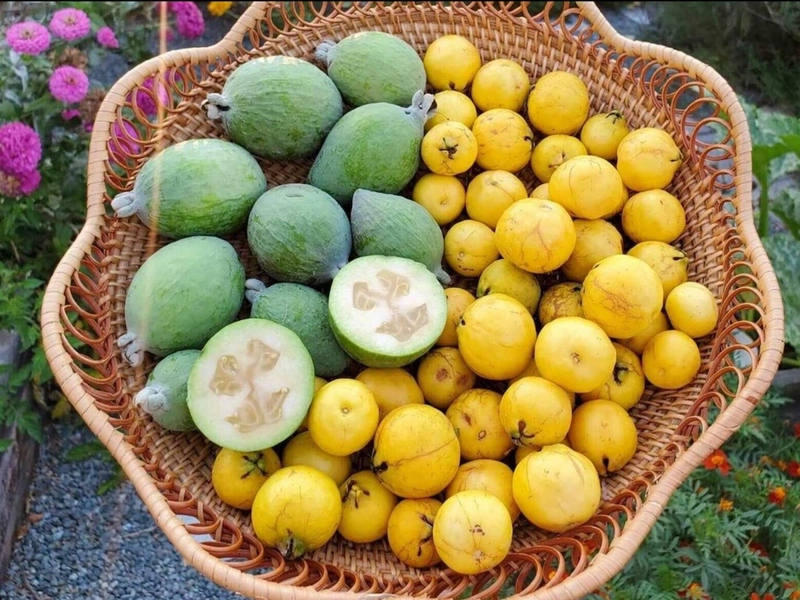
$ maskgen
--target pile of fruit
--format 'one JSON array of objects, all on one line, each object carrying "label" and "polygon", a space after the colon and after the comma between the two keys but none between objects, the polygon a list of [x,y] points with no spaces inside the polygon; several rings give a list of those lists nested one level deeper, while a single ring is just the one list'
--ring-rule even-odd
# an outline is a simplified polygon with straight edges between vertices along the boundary
[{"label": "pile of fruit", "polygon": [[[404,41],[387,33],[367,32],[319,45],[316,62],[281,56],[252,59],[233,72],[220,93],[207,96],[207,118],[220,120],[229,140],[205,139],[175,143],[146,162],[130,190],[111,202],[119,217],[134,216],[171,241],[146,260],[129,286],[125,309],[127,332],[118,341],[125,359],[137,367],[146,352],[162,358],[134,402],[166,430],[198,430],[219,448],[211,480],[221,501],[250,513],[256,537],[291,558],[322,547],[336,534],[355,544],[385,539],[399,561],[419,569],[441,563],[462,574],[477,574],[498,565],[510,550],[514,527],[529,523],[549,532],[563,532],[589,520],[601,504],[601,478],[625,467],[637,452],[637,429],[629,413],[650,385],[672,391],[692,382],[702,363],[697,341],[717,327],[718,304],[707,287],[687,280],[688,257],[673,245],[687,226],[683,207],[667,190],[684,157],[668,132],[648,127],[632,130],[621,111],[590,115],[590,93],[583,81],[569,72],[551,71],[532,83],[524,67],[506,58],[483,62],[475,45],[453,34],[434,40],[422,57]],[[314,158],[306,182],[270,187],[256,157],[274,162]],[[226,238],[242,230],[265,279],[246,279],[242,261]],[[541,185],[529,190],[519,176],[529,166]],[[249,318],[238,318],[245,299],[251,304]]]}]

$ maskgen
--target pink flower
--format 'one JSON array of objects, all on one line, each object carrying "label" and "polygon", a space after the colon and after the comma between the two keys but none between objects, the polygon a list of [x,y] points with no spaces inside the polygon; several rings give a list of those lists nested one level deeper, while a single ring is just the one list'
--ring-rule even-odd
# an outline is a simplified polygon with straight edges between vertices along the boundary
[{"label": "pink flower", "polygon": [[176,27],[179,33],[184,37],[188,39],[193,39],[201,36],[204,31],[204,19],[201,11],[194,2],[180,2],[181,7],[173,9],[176,14]]},{"label": "pink flower", "polygon": [[50,44],[51,38],[47,28],[40,24],[32,21],[28,21],[15,24],[8,28],[6,35],[6,44],[14,51],[20,54],[36,55],[40,54],[48,49]]},{"label": "pink flower", "polygon": [[80,110],[72,108],[74,109],[67,109],[63,110],[61,114],[63,119],[66,121],[68,121],[76,117],[80,116]]},{"label": "pink flower", "polygon": [[31,194],[39,187],[41,180],[41,174],[35,169],[30,172],[15,176],[0,171],[0,193],[4,196],[13,197],[26,196]]},{"label": "pink flower", "polygon": [[50,23],[50,30],[56,36],[67,41],[73,41],[81,38],[89,34],[91,27],[91,22],[87,14],[79,9],[71,8],[65,8],[55,12]]},{"label": "pink flower", "polygon": [[11,122],[0,127],[0,169],[7,174],[15,176],[21,176],[34,170],[41,159],[42,153],[41,141],[36,131],[22,122]]},{"label": "pink flower", "polygon": [[138,143],[141,139],[138,130],[129,122],[123,120],[122,127],[118,121],[113,124],[111,139],[109,141],[109,153],[121,157],[114,162],[121,162],[125,157],[139,153],[140,147]]},{"label": "pink flower", "polygon": [[119,48],[119,43],[113,30],[109,27],[102,27],[97,31],[96,38],[99,44],[107,48],[115,49]]},{"label": "pink flower", "polygon": [[[154,82],[154,77],[149,77],[144,81],[142,86],[136,93],[136,104],[147,116],[157,114],[157,107],[154,92],[153,94]],[[166,87],[161,83],[158,87],[158,100],[162,105],[167,106],[169,102],[169,95]]]},{"label": "pink flower", "polygon": [[80,102],[87,94],[89,87],[89,81],[87,75],[80,69],[68,65],[64,65],[55,69],[49,80],[49,88],[51,93],[55,99],[68,104]]}]

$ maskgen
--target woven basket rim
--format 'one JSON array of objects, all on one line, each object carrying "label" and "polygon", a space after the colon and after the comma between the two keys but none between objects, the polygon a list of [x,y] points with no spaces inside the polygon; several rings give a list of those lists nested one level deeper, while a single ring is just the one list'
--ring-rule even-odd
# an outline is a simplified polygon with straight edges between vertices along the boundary
[{"label": "woven basket rim", "polygon": [[[117,460],[158,525],[187,562],[217,584],[250,597],[303,598],[385,596],[412,598],[408,596],[321,591],[265,581],[231,567],[207,552],[186,529],[120,432],[110,423],[107,415],[95,406],[93,396],[83,388],[83,380],[73,369],[73,359],[64,346],[65,329],[61,321],[66,295],[72,276],[99,236],[106,215],[104,164],[110,157],[107,148],[117,109],[131,90],[165,67],[214,60],[234,53],[258,19],[274,2],[254,2],[219,43],[205,48],[173,50],[143,62],[121,77],[107,94],[97,114],[89,147],[86,220],[79,234],[57,266],[47,286],[40,315],[44,349],[55,379],[75,409]],[[591,593],[623,568],[643,541],[674,492],[695,468],[740,427],[768,388],[780,364],[784,342],[783,307],[777,280],[753,222],[752,192],[751,141],[746,116],[732,87],[714,69],[682,52],[664,46],[631,40],[618,34],[593,2],[576,2],[582,16],[587,19],[609,49],[676,68],[696,78],[716,94],[729,117],[736,149],[734,160],[738,230],[763,296],[765,333],[757,365],[728,408],[713,423],[661,476],[632,520],[614,540],[607,553],[600,553],[585,570],[552,586],[521,597],[545,600],[571,600]],[[484,8],[497,14],[497,9],[484,2],[471,2]],[[554,3],[550,2],[545,10],[546,15]]]}]

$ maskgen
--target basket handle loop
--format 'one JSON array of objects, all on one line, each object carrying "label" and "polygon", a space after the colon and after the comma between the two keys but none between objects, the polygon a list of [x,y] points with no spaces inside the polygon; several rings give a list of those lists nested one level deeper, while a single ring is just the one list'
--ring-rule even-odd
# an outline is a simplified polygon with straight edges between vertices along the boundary
[{"label": "basket handle loop", "polygon": [[595,2],[587,1],[577,1],[576,4],[580,12],[589,22],[593,30],[609,45],[621,52],[630,52],[632,41],[618,33],[607,19],[603,15]]},{"label": "basket handle loop", "polygon": [[245,37],[250,31],[255,29],[259,20],[265,16],[270,9],[272,5],[281,4],[278,2],[253,2],[237,21],[224,38],[223,42],[227,45],[238,45],[242,43]]}]

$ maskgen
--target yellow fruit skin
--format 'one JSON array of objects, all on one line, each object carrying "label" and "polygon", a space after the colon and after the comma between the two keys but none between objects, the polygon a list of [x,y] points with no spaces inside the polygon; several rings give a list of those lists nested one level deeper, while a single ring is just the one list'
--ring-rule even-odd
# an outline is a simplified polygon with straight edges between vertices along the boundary
[{"label": "yellow fruit skin", "polygon": [[288,442],[283,451],[281,463],[283,467],[298,466],[302,465],[312,467],[330,477],[337,486],[341,485],[352,472],[352,465],[350,456],[335,456],[324,451],[315,444],[308,431],[296,435]]},{"label": "yellow fruit skin", "polygon": [[476,289],[477,297],[481,297],[493,293],[502,293],[512,297],[522,303],[531,314],[535,314],[541,297],[541,288],[535,275],[521,269],[506,259],[501,259],[494,262],[485,269],[481,275]]},{"label": "yellow fruit skin", "polygon": [[495,243],[500,255],[522,269],[531,273],[542,274],[556,270],[566,262],[575,248],[576,238],[575,228],[572,219],[564,208],[557,203],[547,200],[529,198],[515,203],[504,212],[498,222],[495,232]]},{"label": "yellow fruit skin", "polygon": [[423,63],[428,81],[435,90],[454,90],[463,92],[473,80],[482,63],[480,53],[476,47],[464,37],[453,35],[447,35],[434,40],[428,47],[423,59]]},{"label": "yellow fruit skin", "polygon": [[701,367],[701,357],[698,346],[694,340],[684,333],[676,330],[669,330],[657,334],[648,342],[642,355],[642,362],[643,370],[648,381],[658,388],[672,390],[681,388],[691,383]]},{"label": "yellow fruit skin", "polygon": [[667,299],[671,291],[677,286],[687,281],[688,277],[687,269],[689,262],[687,255],[671,245],[662,242],[652,241],[639,243],[629,250],[627,254],[645,261],[658,275],[661,280],[665,300]]},{"label": "yellow fruit skin", "polygon": [[375,474],[367,470],[352,475],[339,488],[342,500],[342,514],[337,532],[347,540],[354,543],[370,543],[383,538],[386,534],[391,513],[399,501],[397,497],[386,489]]},{"label": "yellow fruit skin", "polygon": [[667,132],[654,128],[641,128],[630,132],[619,144],[617,150],[617,168],[624,183],[629,189],[638,192],[664,188],[671,183],[675,174],[682,164],[683,156],[680,150],[672,138]]},{"label": "yellow fruit skin", "polygon": [[514,497],[523,515],[534,525],[549,532],[560,533],[584,523],[592,517],[599,507],[601,499],[601,485],[598,473],[588,458],[562,444],[543,447],[541,451],[530,454],[521,460],[514,471],[512,486]]},{"label": "yellow fruit skin", "polygon": [[465,220],[454,224],[448,231],[444,238],[444,256],[449,267],[459,274],[468,277],[479,277],[485,268],[500,256],[496,247],[494,232],[485,224],[472,220]]},{"label": "yellow fruit skin", "polygon": [[665,309],[673,328],[678,330],[693,338],[701,338],[713,332],[718,322],[719,311],[716,299],[707,287],[695,282],[685,282],[674,288],[666,299]]},{"label": "yellow fruit skin", "polygon": [[503,108],[491,109],[479,115],[473,124],[472,129],[478,144],[478,155],[475,163],[483,170],[501,170],[515,173],[527,166],[531,158],[534,143],[533,133],[523,117],[517,113]]},{"label": "yellow fruit skin", "polygon": [[470,369],[457,348],[443,347],[431,351],[421,360],[417,373],[417,382],[426,401],[433,406],[441,410],[446,410],[456,398],[474,386],[476,381],[476,375]]},{"label": "yellow fruit skin", "polygon": [[474,177],[467,187],[466,196],[466,210],[469,218],[480,222],[494,229],[502,213],[516,201],[527,197],[527,191],[525,185],[518,177],[506,171],[496,171],[485,171]]},{"label": "yellow fruit skin", "polygon": [[549,192],[553,200],[564,207],[570,214],[582,219],[599,219],[614,211],[619,204],[623,193],[623,185],[619,174],[612,164],[604,159],[594,156],[579,156],[568,159],[556,169],[549,181]]},{"label": "yellow fruit skin", "polygon": [[527,446],[521,445],[517,447],[515,453],[515,465],[518,465],[522,460],[524,458],[530,454],[538,452],[541,450],[541,447],[535,446]]},{"label": "yellow fruit skin", "polygon": [[625,117],[618,111],[598,114],[591,117],[586,121],[581,130],[580,139],[589,154],[603,158],[610,161],[617,159],[617,149],[620,143],[630,131]]},{"label": "yellow fruit skin", "polygon": [[531,167],[536,177],[543,183],[548,183],[556,169],[567,160],[576,156],[587,155],[587,150],[580,140],[572,136],[559,134],[555,134],[546,137],[534,147],[531,160]]},{"label": "yellow fruit skin", "polygon": [[488,459],[501,460],[514,449],[514,443],[504,427],[500,417],[500,407],[501,395],[494,391],[483,389],[472,389],[460,394],[447,409],[446,415],[455,429],[459,442],[461,455],[464,460]]},{"label": "yellow fruit skin", "polygon": [[[510,386],[525,377],[542,377],[537,368],[534,360],[531,360],[528,366],[517,376],[509,380],[508,385]],[[576,399],[574,393],[567,390],[564,390],[567,394],[570,400],[570,404],[571,408],[574,408]],[[564,443],[563,441],[559,443]]]},{"label": "yellow fruit skin", "polygon": [[383,420],[388,413],[395,408],[408,404],[424,404],[423,394],[414,377],[403,368],[367,368],[359,373],[356,379],[367,386],[372,393],[379,409],[379,421]]},{"label": "yellow fruit skin", "polygon": [[247,510],[251,509],[256,495],[262,484],[281,467],[280,459],[273,449],[266,449],[260,452],[241,453],[223,447],[216,456],[212,469],[212,484],[218,497],[225,503],[238,509]]},{"label": "yellow fruit skin", "polygon": [[622,210],[622,225],[624,233],[635,243],[650,241],[659,241],[669,244],[679,238],[686,226],[685,212],[679,200],[671,194],[662,190],[650,190],[635,194],[628,199]]},{"label": "yellow fruit skin", "polygon": [[641,356],[648,342],[657,334],[670,329],[670,325],[664,312],[659,312],[653,321],[641,332],[635,336],[625,339],[620,339],[619,343],[634,351],[637,355]]},{"label": "yellow fruit skin", "polygon": [[549,183],[542,183],[533,190],[530,195],[531,198],[547,199],[550,200],[549,191]]},{"label": "yellow fruit skin", "polygon": [[543,446],[560,442],[566,437],[571,421],[571,404],[567,392],[558,385],[541,377],[524,377],[511,385],[503,395],[499,407],[502,424],[515,443],[530,446]]},{"label": "yellow fruit skin", "polygon": [[583,281],[582,296],[582,305],[585,317],[595,322],[612,338],[625,339],[641,333],[653,320],[662,308],[664,299],[662,283],[657,273],[645,262],[632,256],[624,255],[614,255],[600,261],[594,266]]},{"label": "yellow fruit skin", "polygon": [[416,568],[425,568],[433,566],[441,562],[433,541],[433,523],[442,503],[432,498],[424,499],[405,499],[400,501],[392,512],[388,522],[387,540],[392,551],[404,564]]},{"label": "yellow fruit skin", "polygon": [[578,317],[561,317],[550,322],[541,329],[536,344],[534,355],[536,365],[543,378],[569,391],[577,393],[586,393],[598,387],[612,375],[616,359],[616,353],[612,342],[599,326],[591,321]]},{"label": "yellow fruit skin", "polygon": [[421,158],[430,171],[436,174],[454,176],[465,172],[471,168],[474,163],[478,153],[477,142],[473,133],[467,126],[456,121],[447,121],[433,127],[424,137],[421,146]]},{"label": "yellow fruit skin", "polygon": [[573,221],[576,233],[576,245],[570,257],[562,267],[562,271],[569,281],[582,282],[588,273],[596,263],[609,256],[622,254],[623,246],[622,236],[616,228],[606,221],[600,219],[596,220],[587,220],[577,219]]},{"label": "yellow fruit skin", "polygon": [[588,117],[589,109],[589,94],[586,85],[575,75],[562,71],[552,71],[538,78],[528,98],[527,107],[528,117],[532,125],[544,135],[564,134],[571,135],[579,131]]},{"label": "yellow fruit skin", "polygon": [[442,412],[430,406],[413,404],[400,407],[391,412],[381,423],[375,435],[372,457],[372,468],[386,488],[401,498],[428,498],[444,490],[456,474],[460,463],[460,450],[457,437],[451,423]]},{"label": "yellow fruit skin", "polygon": [[446,498],[450,498],[457,493],[470,490],[481,490],[494,495],[505,505],[509,512],[512,522],[518,518],[520,511],[513,498],[512,486],[513,472],[511,468],[498,460],[478,459],[462,464],[453,480],[445,491]]},{"label": "yellow fruit skin", "polygon": [[433,217],[439,225],[446,225],[455,220],[462,212],[465,206],[466,192],[464,187],[460,180],[455,177],[428,173],[420,178],[415,185],[412,192],[412,199],[423,206]]},{"label": "yellow fruit skin", "polygon": [[511,547],[513,528],[512,520],[503,502],[494,495],[481,490],[470,490],[460,492],[445,500],[434,521],[433,534],[434,543],[443,562],[451,569],[459,574],[474,575],[488,570],[500,564],[507,555]]},{"label": "yellow fruit skin", "polygon": [[582,404],[574,411],[569,437],[572,448],[587,457],[601,476],[612,473],[624,467],[633,457],[637,449],[637,432],[635,424],[624,408],[612,401],[599,399]]},{"label": "yellow fruit skin", "polygon": [[461,288],[452,287],[445,290],[448,306],[448,318],[444,329],[436,343],[436,347],[457,347],[458,343],[457,332],[457,327],[466,308],[477,299],[468,291]]},{"label": "yellow fruit skin", "polygon": [[613,374],[603,385],[596,389],[581,395],[584,402],[600,399],[609,400],[617,404],[625,410],[629,410],[640,400],[645,388],[645,377],[639,356],[630,349],[618,343],[613,343],[616,353],[616,362]]},{"label": "yellow fruit skin", "polygon": [[477,116],[477,110],[471,99],[463,93],[452,90],[443,90],[434,95],[434,99],[436,106],[435,112],[425,123],[424,131],[427,132],[436,125],[448,121],[456,121],[461,123],[470,129]]},{"label": "yellow fruit skin", "polygon": [[266,545],[278,549],[285,558],[298,558],[306,552],[320,548],[328,542],[336,532],[342,515],[342,506],[338,488],[332,479],[318,470],[305,466],[283,467],[270,477],[259,490],[254,502],[251,515],[255,535]]},{"label": "yellow fruit skin", "polygon": [[500,293],[487,295],[477,300],[467,308],[457,329],[459,348],[462,357],[471,370],[479,376],[491,380],[504,380],[515,376],[525,368],[531,359],[537,335],[533,317],[519,301]]},{"label": "yellow fruit skin", "polygon": [[483,65],[476,74],[473,81],[471,91],[472,98],[477,108],[483,113],[495,109],[506,109],[516,112],[521,110],[530,89],[530,83],[528,75],[520,65],[508,59],[496,59]]},{"label": "yellow fruit skin", "polygon": [[574,317],[583,317],[582,300],[581,296],[582,284],[575,282],[562,282],[547,289],[544,293],[539,303],[538,312],[539,323],[543,326],[557,318],[569,316]]},{"label": "yellow fruit skin", "polygon": [[[315,393],[325,385],[329,382],[323,378],[319,377],[315,377]],[[298,433],[307,430],[308,424],[308,414],[306,414],[300,426],[297,430]]]},{"label": "yellow fruit skin", "polygon": [[365,384],[355,379],[341,378],[332,381],[324,386],[314,395],[308,416],[308,429],[314,442],[324,451],[335,456],[347,456],[365,447],[373,437],[379,421],[379,409],[373,394]]}]

